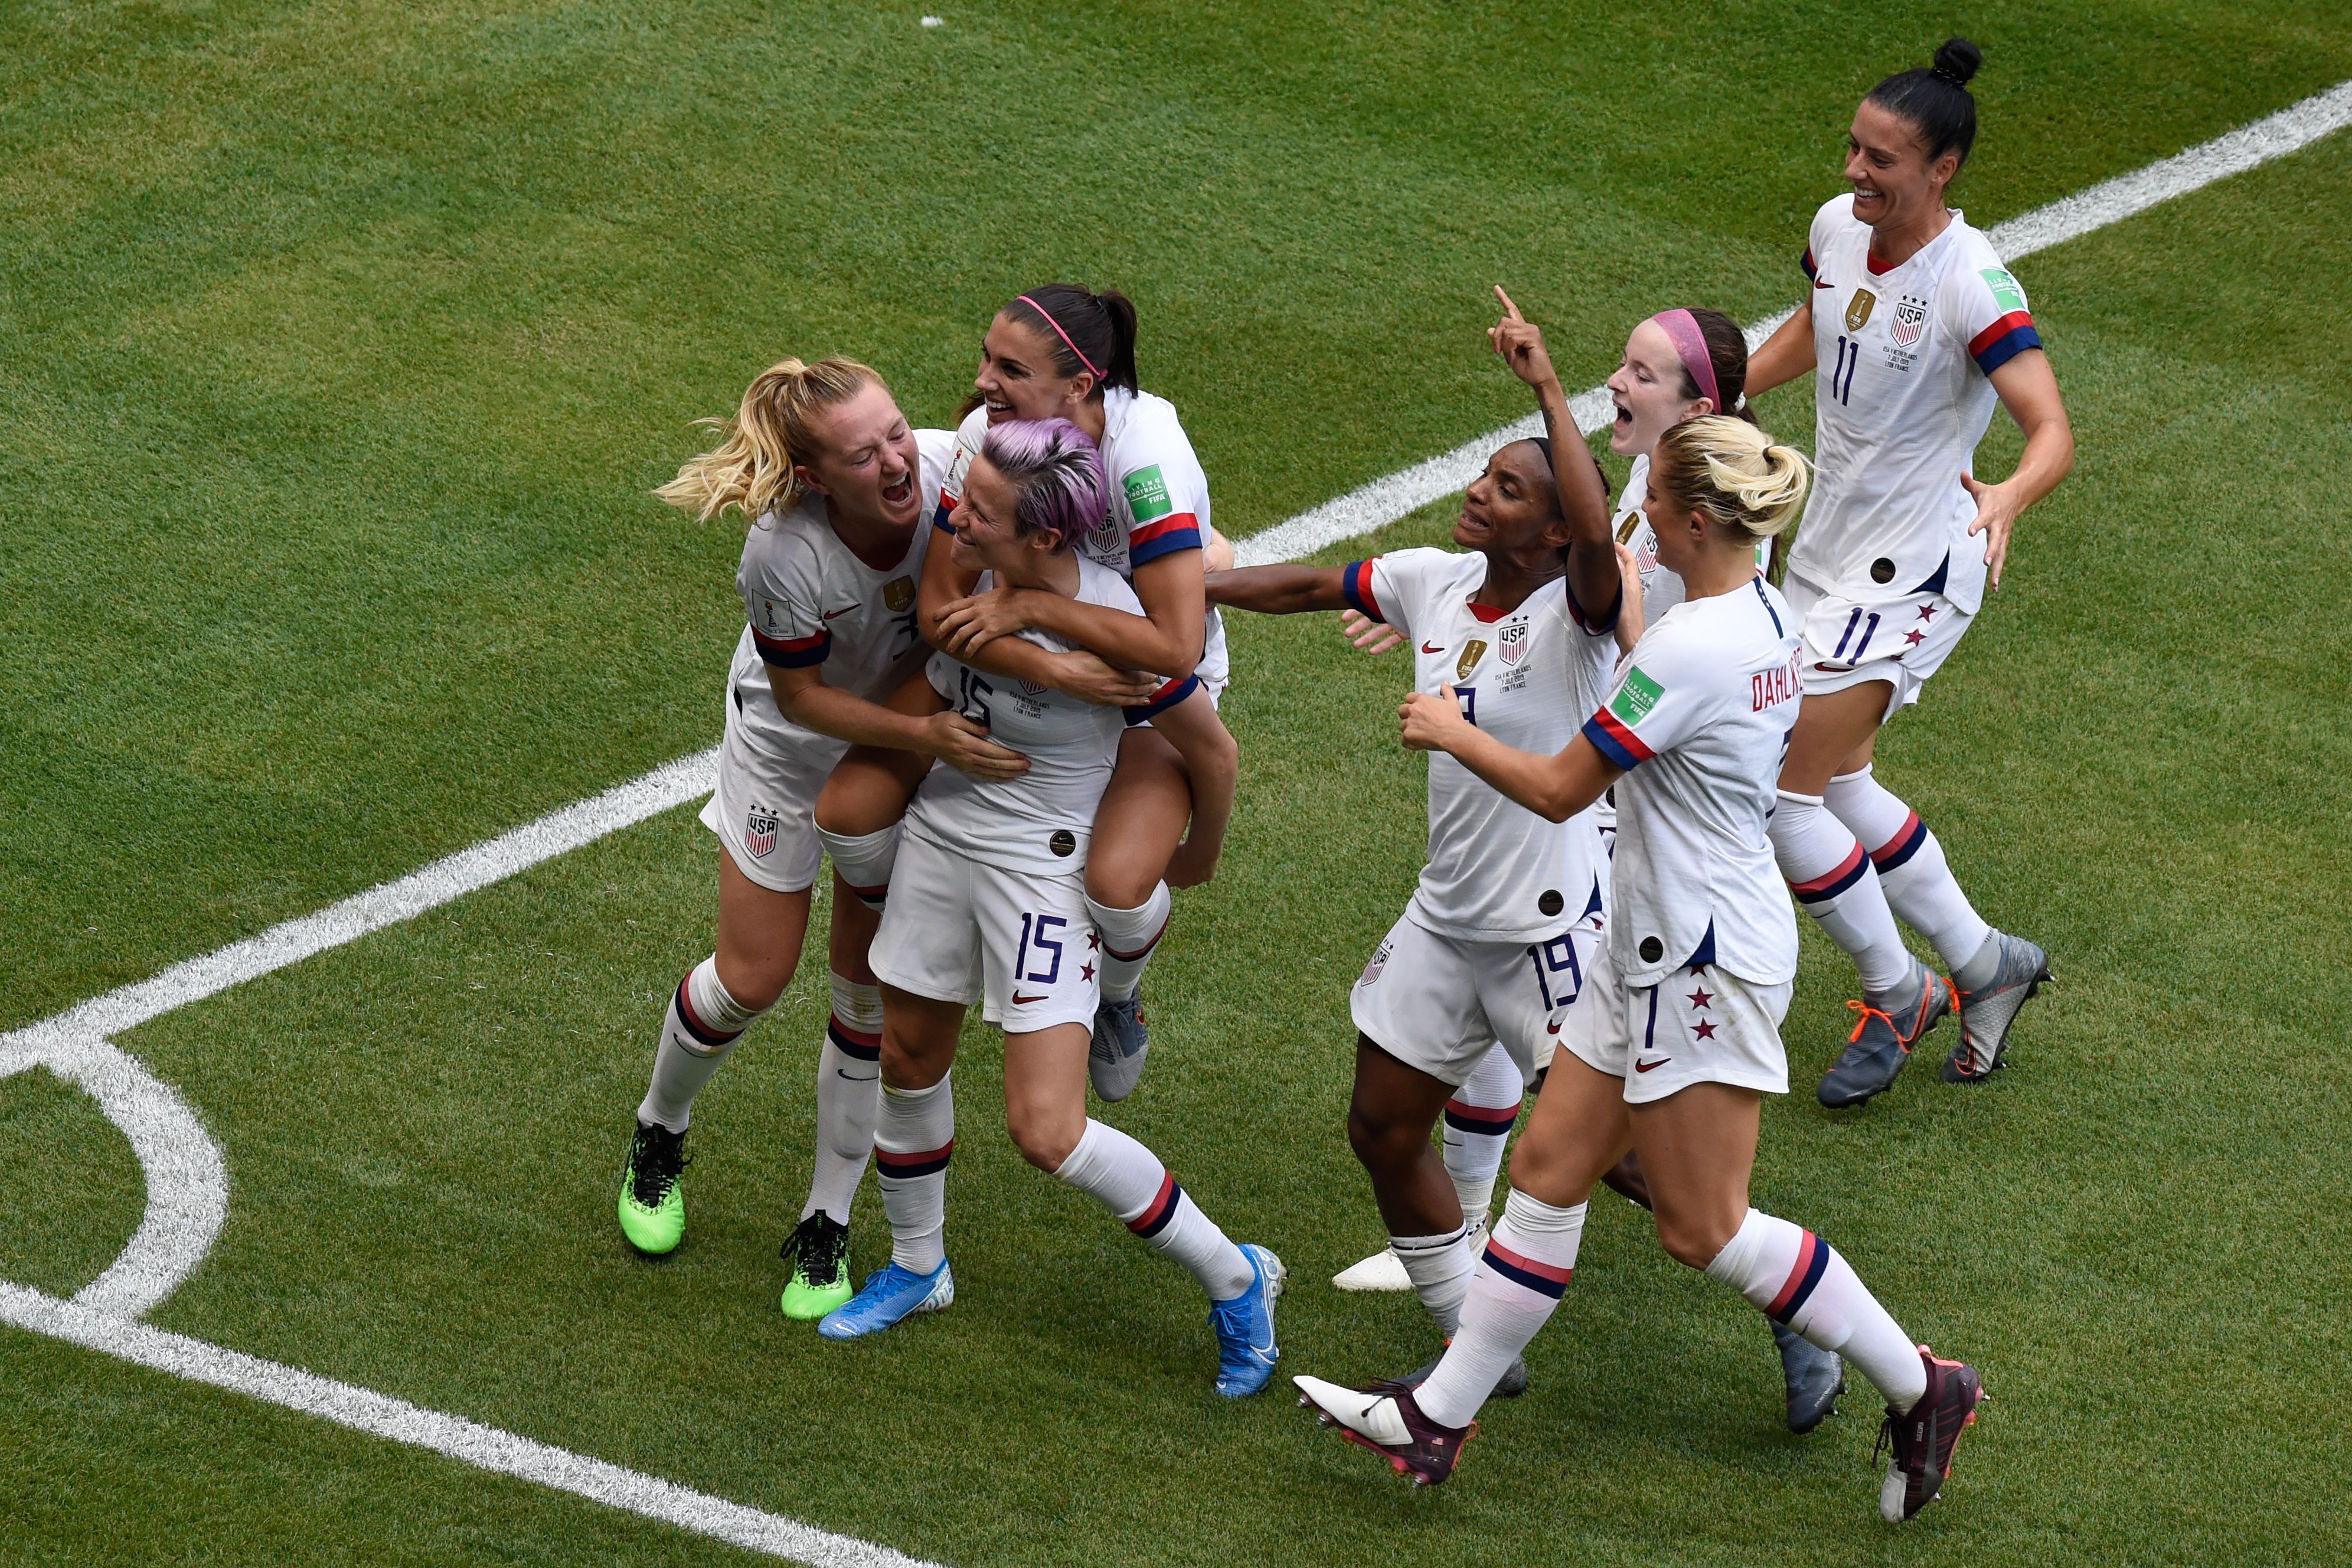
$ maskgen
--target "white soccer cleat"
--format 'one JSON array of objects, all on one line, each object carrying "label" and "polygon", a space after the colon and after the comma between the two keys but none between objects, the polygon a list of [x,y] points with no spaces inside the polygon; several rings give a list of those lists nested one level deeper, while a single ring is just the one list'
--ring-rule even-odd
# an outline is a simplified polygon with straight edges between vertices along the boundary
[{"label": "white soccer cleat", "polygon": [[1364,1391],[1302,1374],[1292,1379],[1300,1392],[1302,1405],[1317,1410],[1322,1425],[1341,1426],[1381,1447],[1404,1445],[1412,1439],[1395,1396],[1385,1391]]},{"label": "white soccer cleat", "polygon": [[1347,1291],[1375,1291],[1396,1292],[1411,1291],[1412,1285],[1401,1259],[1392,1248],[1384,1247],[1381,1251],[1365,1258],[1335,1275],[1332,1281],[1336,1289]]}]

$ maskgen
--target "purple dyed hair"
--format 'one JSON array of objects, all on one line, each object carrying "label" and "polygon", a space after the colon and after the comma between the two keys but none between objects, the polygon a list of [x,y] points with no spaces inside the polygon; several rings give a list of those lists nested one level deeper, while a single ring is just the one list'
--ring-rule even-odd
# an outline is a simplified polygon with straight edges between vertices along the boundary
[{"label": "purple dyed hair", "polygon": [[1044,534],[1051,538],[1056,553],[1070,549],[1080,536],[1100,525],[1108,513],[1108,486],[1101,457],[1093,440],[1076,424],[1059,417],[1040,420],[1012,420],[989,427],[981,452],[1013,485],[1017,494],[1015,534]]}]

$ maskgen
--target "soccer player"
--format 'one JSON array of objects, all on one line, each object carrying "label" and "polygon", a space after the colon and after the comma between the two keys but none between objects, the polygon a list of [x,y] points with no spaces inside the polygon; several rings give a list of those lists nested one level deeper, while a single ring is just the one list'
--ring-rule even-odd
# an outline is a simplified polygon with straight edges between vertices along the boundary
[{"label": "soccer player", "polygon": [[[1183,668],[1146,703],[1127,709],[1087,704],[1047,688],[995,679],[941,652],[928,666],[936,699],[1029,760],[1025,773],[996,781],[932,769],[909,807],[871,962],[883,994],[882,1095],[876,1158],[893,1237],[892,1262],[818,1326],[832,1340],[868,1335],[954,1300],[944,1245],[945,1182],[955,1131],[950,1068],[970,1004],[1002,1026],[1009,1132],[1027,1161],[1100,1201],[1134,1232],[1192,1272],[1211,1300],[1210,1321],[1220,1349],[1219,1394],[1236,1398],[1262,1389],[1276,1358],[1272,1312],[1284,1268],[1270,1250],[1230,1242],[1141,1142],[1087,1115],[1087,1069],[1102,958],[1083,877],[1124,728],[1149,721],[1171,742],[1197,791],[1192,831],[1176,853],[1187,874],[1204,879],[1219,855],[1233,798],[1238,752],[1195,676]],[[1004,421],[990,429],[970,464],[949,547],[984,594],[999,584],[1139,615],[1136,596],[1117,573],[1074,548],[1108,513],[1105,470],[1092,440],[1072,421]],[[1064,646],[1053,633],[1028,628],[1015,635],[1040,648]]]},{"label": "soccer player", "polygon": [[[1140,605],[1138,613],[1006,586],[982,595],[942,552],[933,556],[920,583],[923,633],[940,647],[991,675],[1053,685],[1045,650],[1011,634],[1043,629],[1124,669],[1196,673],[1213,703],[1230,678],[1223,624],[1202,599],[1203,546],[1230,562],[1230,548],[1213,532],[1207,480],[1171,404],[1138,387],[1135,308],[1122,294],[1050,283],[1011,300],[985,329],[975,386],[979,400],[958,431],[958,455],[944,483],[938,524],[946,529],[961,493],[961,475],[990,428],[1013,419],[1069,418],[1097,443],[1111,481],[1109,513],[1076,542],[1080,553],[1129,581]],[[1132,729],[1120,744],[1118,770],[1101,805],[1102,850],[1086,868],[1089,913],[1102,940],[1101,1008],[1096,1020],[1088,1069],[1097,1093],[1108,1102],[1123,1099],[1137,1083],[1150,1047],[1138,987],[1171,915],[1171,888],[1191,885],[1170,868],[1196,803],[1179,753],[1154,727]],[[887,857],[907,777],[902,763],[894,794],[886,760],[862,758],[819,809],[820,822],[873,847],[871,867],[887,881]]]},{"label": "soccer player", "polygon": [[[1629,335],[1620,366],[1607,383],[1616,412],[1609,437],[1612,449],[1633,459],[1628,483],[1615,502],[1612,528],[1620,550],[1620,569],[1635,574],[1615,633],[1620,648],[1630,649],[1643,630],[1685,597],[1680,577],[1661,563],[1644,510],[1653,450],[1663,433],[1690,419],[1723,411],[1754,422],[1743,405],[1748,352],[1742,330],[1723,312],[1701,308],[1668,310],[1643,321]],[[1508,1053],[1498,1042],[1448,1101],[1444,1110],[1444,1163],[1471,1219],[1468,1246],[1475,1255],[1487,1230],[1492,1193],[1507,1140],[1520,1110],[1523,1084]],[[1846,1384],[1841,1361],[1776,1321],[1771,1324],[1782,1366],[1788,1426],[1799,1435],[1811,1431],[1831,1415]],[[1410,1289],[1410,1281],[1393,1247],[1359,1262],[1334,1279],[1341,1289]],[[1601,1179],[1614,1190],[1645,1208],[1653,1203],[1636,1155],[1630,1154]],[[1363,633],[1366,623],[1350,609],[1342,623],[1368,652],[1383,652],[1402,639],[1376,640]],[[1614,834],[1615,808],[1605,795],[1591,807],[1606,844]],[[1759,570],[1779,563],[1785,555],[1783,535],[1759,542]],[[1540,363],[1550,385],[1538,388],[1548,407],[1563,399],[1546,357]],[[1526,1088],[1540,1087],[1540,1069]]]},{"label": "soccer player", "polygon": [[[1430,1145],[1440,1113],[1455,1122],[1461,1090],[1501,1041],[1514,1111],[1519,1086],[1549,1061],[1553,1040],[1578,1005],[1604,921],[1604,858],[1590,816],[1550,822],[1505,798],[1446,757],[1429,768],[1429,855],[1416,890],[1350,993],[1359,1037],[1348,1129],[1402,1265],[1443,1335],[1452,1335],[1475,1259],[1470,1236],[1484,1227],[1494,1170],[1486,1170],[1486,1194],[1458,1187]],[[1489,334],[1494,348],[1538,393],[1551,436],[1504,446],[1468,489],[1453,538],[1463,550],[1408,549],[1336,569],[1278,565],[1215,574],[1208,582],[1213,601],[1265,614],[1351,608],[1416,642],[1416,689],[1453,691],[1470,721],[1521,747],[1549,751],[1566,744],[1599,699],[1616,652],[1612,637],[1622,593],[1602,478],[1585,452],[1538,331],[1497,289],[1507,313]],[[1524,1369],[1513,1368],[1504,1391],[1524,1387]]]},{"label": "soccer player", "polygon": [[[1935,835],[1872,774],[1875,736],[1948,658],[2000,576],[2015,521],[2072,469],[2074,439],[2022,289],[1983,235],[1944,201],[1977,132],[1976,105],[1966,86],[1982,60],[1975,45],[1955,37],[1937,50],[1932,66],[1890,75],[1867,94],[1853,120],[1844,174],[1853,188],[1817,211],[1802,264],[1811,284],[1804,305],[1753,355],[1748,385],[1758,393],[1816,369],[1818,485],[1789,561],[1788,597],[1804,644],[1804,698],[1780,782],[1771,834],[1780,868],[1801,903],[1858,965],[1864,993],[1853,1037],[1817,1090],[1825,1106],[1856,1105],[1888,1088],[1926,1031],[1957,1005],[1962,1037],[1942,1068],[1948,1081],[1980,1082],[2000,1066],[2015,1015],[2051,976],[2046,955],[2034,943],[1989,926],[1959,887]],[[1969,469],[1998,400],[2027,437],[2019,466],[2005,481],[1980,483]],[[1949,973],[1941,981],[1903,946],[1896,915],[1930,941]]]},{"label": "soccer player", "polygon": [[[949,432],[911,429],[877,374],[837,356],[809,364],[787,358],[754,379],[716,447],[688,462],[658,496],[705,521],[731,509],[752,520],[737,577],[748,617],[730,668],[718,787],[701,816],[721,843],[717,950],[682,978],[666,1006],[650,1083],[639,1109],[616,1206],[623,1234],[640,1252],[665,1254],[679,1245],[687,1218],[680,1178],[692,1103],[753,1021],[779,997],[797,969],[821,856],[811,808],[834,763],[854,740],[903,747],[992,780],[1018,775],[1026,763],[958,714],[898,714],[877,703],[920,663],[913,599],[930,529],[924,525],[953,450]],[[784,1310],[812,1319],[847,1298],[846,1224],[872,1138],[880,1000],[864,956],[877,922],[856,898],[837,897],[830,945],[832,1015],[817,1072],[818,1139],[810,1196],[786,1252],[796,1259]]]},{"label": "soccer player", "polygon": [[1849,1358],[1885,1395],[1894,1454],[1879,1498],[1885,1518],[1908,1519],[1937,1494],[1981,1393],[1975,1370],[1917,1348],[1826,1242],[1747,1203],[1763,1094],[1787,1092],[1786,1063],[1778,1032],[1795,973],[1798,935],[1766,832],[1781,750],[1800,700],[1800,642],[1786,603],[1755,569],[1754,545],[1793,521],[1805,492],[1804,459],[1747,423],[1713,415],[1674,426],[1656,444],[1646,506],[1663,563],[1683,580],[1685,598],[1646,630],[1578,736],[1556,754],[1530,754],[1471,719],[1450,690],[1410,696],[1402,710],[1404,744],[1443,752],[1505,795],[1553,821],[1572,820],[1614,783],[1620,814],[1610,923],[1515,1159],[1506,1212],[1486,1245],[1451,1345],[1418,1388],[1389,1382],[1360,1392],[1302,1375],[1303,1402],[1421,1485],[1444,1481],[1475,1427],[1475,1413],[1552,1311],[1571,1277],[1591,1186],[1631,1148],[1640,1152],[1662,1245],[1822,1347]]}]

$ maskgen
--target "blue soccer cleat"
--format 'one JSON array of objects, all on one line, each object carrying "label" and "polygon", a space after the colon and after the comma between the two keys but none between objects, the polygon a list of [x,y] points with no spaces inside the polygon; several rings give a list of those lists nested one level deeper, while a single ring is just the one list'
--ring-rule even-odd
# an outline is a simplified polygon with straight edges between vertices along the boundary
[{"label": "blue soccer cleat", "polygon": [[939,1268],[927,1275],[915,1273],[895,1263],[868,1276],[859,1292],[841,1307],[825,1315],[818,1323],[819,1335],[829,1340],[847,1340],[887,1330],[909,1315],[945,1309],[954,1300],[954,1285],[950,1266],[944,1259]]},{"label": "blue soccer cleat", "polygon": [[1266,1385],[1279,1355],[1274,1332],[1273,1305],[1286,1278],[1286,1268],[1268,1248],[1247,1243],[1240,1248],[1254,1267],[1254,1284],[1238,1298],[1212,1303],[1208,1320],[1220,1345],[1220,1363],[1215,1391],[1226,1398],[1241,1398],[1255,1394]]}]

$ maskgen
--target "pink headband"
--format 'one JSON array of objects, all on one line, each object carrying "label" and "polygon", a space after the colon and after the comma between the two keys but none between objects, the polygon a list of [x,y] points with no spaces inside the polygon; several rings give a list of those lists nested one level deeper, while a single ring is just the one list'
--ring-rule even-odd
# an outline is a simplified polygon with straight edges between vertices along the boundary
[{"label": "pink headband", "polygon": [[1017,297],[1021,302],[1030,305],[1053,329],[1098,382],[1104,380],[1103,374],[1083,353],[1050,312],[1027,294]]},{"label": "pink headband", "polygon": [[1715,414],[1727,413],[1719,392],[1712,360],[1702,331],[1690,310],[1676,308],[1657,313],[1652,318],[1669,336],[1687,374],[1713,405]]}]

